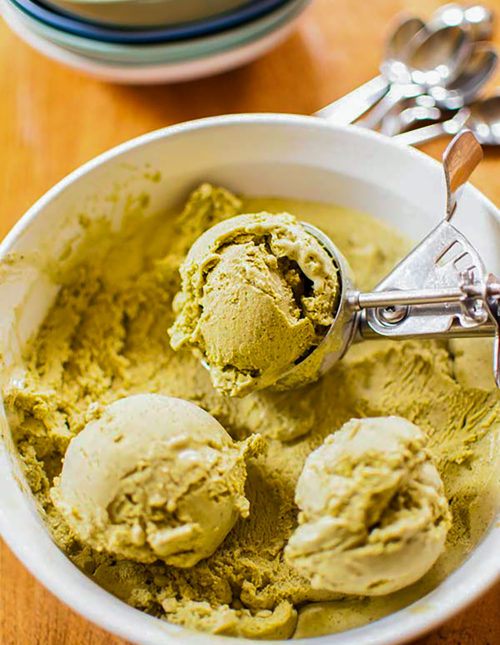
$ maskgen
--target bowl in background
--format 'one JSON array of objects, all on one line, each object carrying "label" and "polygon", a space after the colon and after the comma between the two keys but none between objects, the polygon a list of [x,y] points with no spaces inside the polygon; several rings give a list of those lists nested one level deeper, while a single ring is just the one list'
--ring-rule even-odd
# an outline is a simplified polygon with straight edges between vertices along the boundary
[{"label": "bowl in background", "polygon": [[[128,142],[92,160],[57,184],[26,213],[0,246],[0,258],[14,252],[28,255],[35,253],[42,264],[59,255],[70,239],[77,245],[82,238],[78,219],[83,208],[90,218],[106,217],[117,228],[130,198],[146,192],[151,196],[144,217],[177,206],[194,186],[205,180],[223,185],[238,193],[325,201],[368,213],[398,227],[407,237],[422,238],[442,217],[446,206],[442,166],[420,152],[400,145],[391,139],[361,128],[334,126],[319,118],[287,115],[265,114],[225,116],[186,123],[159,130]],[[22,475],[5,415],[0,412],[0,531],[9,546],[29,570],[58,597],[87,618],[132,642],[144,645],[216,644],[255,645],[263,643],[187,631],[131,608],[103,590],[79,571],[52,541]],[[393,645],[415,638],[442,622],[486,590],[500,575],[500,514],[463,564],[430,593],[408,607],[368,625],[343,633],[301,640],[309,645]],[[40,325],[58,290],[37,268],[22,282],[12,285],[0,282],[0,351],[6,363],[0,381],[21,357],[23,346]],[[477,190],[467,184],[457,209],[456,224],[476,247],[490,270],[500,271],[500,212]],[[151,178],[155,171],[161,172],[162,181],[154,183]],[[492,441],[492,455],[499,454]],[[500,509],[500,501],[495,493],[496,506]]]},{"label": "bowl in background", "polygon": [[103,60],[96,54],[81,54],[69,48],[55,44],[32,29],[25,23],[7,0],[0,0],[0,7],[4,18],[9,27],[27,44],[46,57],[80,72],[103,81],[125,84],[148,84],[169,83],[192,80],[227,71],[248,63],[263,55],[283,41],[292,31],[309,1],[301,4],[298,11],[290,15],[270,31],[255,35],[243,44],[236,44],[225,51],[206,54],[196,58],[159,63],[133,64],[116,63]]},{"label": "bowl in background", "polygon": [[254,41],[279,28],[290,21],[305,9],[311,0],[289,0],[265,15],[229,30],[201,37],[185,39],[179,41],[154,44],[132,44],[104,42],[72,34],[50,26],[26,14],[12,0],[3,0],[3,4],[11,15],[16,15],[19,22],[23,23],[27,29],[35,33],[40,37],[72,52],[101,62],[124,65],[150,65],[180,62],[214,55]]}]

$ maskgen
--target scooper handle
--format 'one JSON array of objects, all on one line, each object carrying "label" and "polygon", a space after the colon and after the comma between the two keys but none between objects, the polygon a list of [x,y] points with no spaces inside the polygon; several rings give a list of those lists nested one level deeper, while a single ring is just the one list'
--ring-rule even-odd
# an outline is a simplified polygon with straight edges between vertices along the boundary
[{"label": "scooper handle", "polygon": [[464,185],[483,158],[483,149],[473,133],[469,130],[465,129],[452,140],[443,155],[443,165],[445,177],[447,198],[446,209],[446,220],[449,221],[453,215],[462,189]]},{"label": "scooper handle", "polygon": [[350,292],[347,302],[353,311],[361,312],[358,316],[358,334],[364,338],[387,338],[400,339],[421,337],[438,338],[495,336],[494,371],[496,382],[500,385],[500,279],[491,274],[487,275],[481,258],[470,242],[451,223],[462,188],[483,156],[482,149],[472,132],[466,130],[455,137],[444,153],[443,161],[446,189],[446,213],[442,221],[395,268],[372,293]]}]

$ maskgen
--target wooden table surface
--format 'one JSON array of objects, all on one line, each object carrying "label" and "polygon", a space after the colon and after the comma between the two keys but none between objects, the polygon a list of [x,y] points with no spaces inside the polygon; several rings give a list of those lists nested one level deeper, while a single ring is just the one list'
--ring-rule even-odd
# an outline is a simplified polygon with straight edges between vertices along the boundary
[{"label": "wooden table surface", "polygon": [[[428,16],[440,3],[433,0],[315,0],[294,34],[276,50],[251,65],[210,79],[168,86],[144,87],[110,85],[86,78],[43,58],[21,42],[0,21],[0,239],[31,203],[71,170],[110,147],[142,133],[184,120],[232,112],[273,111],[305,114],[312,113],[376,74],[387,21],[404,8]],[[23,567],[4,544],[0,542],[0,645],[124,645],[124,641],[110,635],[79,617],[45,590]],[[418,641],[418,645],[500,645],[500,584],[482,598],[430,636]],[[474,175],[473,183],[495,202],[500,205],[500,152],[487,151],[485,160]],[[439,158],[446,142],[435,142],[424,149],[430,154]],[[489,0],[490,7],[496,5],[500,15],[500,0]],[[500,47],[500,25],[494,38]]]}]

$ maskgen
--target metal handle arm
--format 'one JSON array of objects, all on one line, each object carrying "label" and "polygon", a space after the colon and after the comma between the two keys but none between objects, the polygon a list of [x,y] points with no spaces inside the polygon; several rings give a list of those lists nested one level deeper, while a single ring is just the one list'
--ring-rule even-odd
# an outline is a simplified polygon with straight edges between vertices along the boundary
[{"label": "metal handle arm", "polygon": [[[430,304],[441,304],[461,302],[465,297],[481,299],[485,296],[482,284],[465,284],[461,287],[455,287],[444,289],[393,290],[368,293],[356,291],[350,292],[347,297],[349,304],[353,310],[358,311],[369,308],[382,308],[394,306],[414,306]],[[500,297],[500,282],[489,283],[487,297]]]}]

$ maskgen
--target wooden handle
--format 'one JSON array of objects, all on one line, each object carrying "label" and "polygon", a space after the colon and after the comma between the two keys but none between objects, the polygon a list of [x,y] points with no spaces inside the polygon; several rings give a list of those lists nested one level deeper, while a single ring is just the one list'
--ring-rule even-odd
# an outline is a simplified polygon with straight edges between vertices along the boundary
[{"label": "wooden handle", "polygon": [[451,142],[447,148],[443,156],[443,164],[445,173],[447,193],[447,208],[446,219],[450,220],[455,209],[457,201],[457,193],[462,186],[466,183],[474,170],[483,158],[483,151],[481,146],[473,133],[469,130],[462,130]]}]

